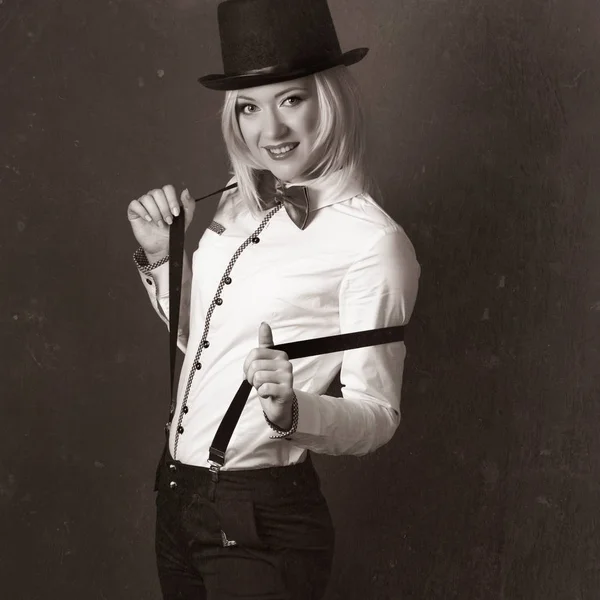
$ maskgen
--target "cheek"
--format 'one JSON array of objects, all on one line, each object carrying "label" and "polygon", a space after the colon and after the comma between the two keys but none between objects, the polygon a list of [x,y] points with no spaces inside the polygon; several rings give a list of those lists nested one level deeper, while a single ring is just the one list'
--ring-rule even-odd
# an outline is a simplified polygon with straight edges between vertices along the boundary
[{"label": "cheek", "polygon": [[303,133],[311,138],[316,137],[317,128],[318,124],[318,112],[314,105],[309,105],[303,113],[301,124]]},{"label": "cheek", "polygon": [[248,147],[251,149],[256,145],[256,126],[254,122],[246,119],[238,119],[239,126],[242,137]]}]

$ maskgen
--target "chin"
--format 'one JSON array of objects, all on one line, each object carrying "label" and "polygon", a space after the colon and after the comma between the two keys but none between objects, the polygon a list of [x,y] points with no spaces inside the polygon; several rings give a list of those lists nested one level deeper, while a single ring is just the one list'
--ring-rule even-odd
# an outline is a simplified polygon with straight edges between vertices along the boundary
[{"label": "chin", "polygon": [[273,165],[272,162],[269,169],[274,176],[283,181],[287,182],[291,182],[295,179],[299,178],[304,170],[297,166],[289,165]]}]

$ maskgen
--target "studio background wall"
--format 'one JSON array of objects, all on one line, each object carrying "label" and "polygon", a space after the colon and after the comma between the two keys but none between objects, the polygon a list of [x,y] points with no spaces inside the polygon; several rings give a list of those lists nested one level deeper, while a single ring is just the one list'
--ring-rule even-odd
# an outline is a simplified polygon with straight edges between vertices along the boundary
[{"label": "studio background wall", "polygon": [[[547,1],[537,0],[329,0],[343,47],[370,46],[368,58],[352,69],[363,90],[371,122],[372,163],[389,212],[410,233],[423,269],[417,310],[409,328],[402,425],[392,443],[364,458],[315,457],[338,530],[338,551],[328,600],[399,599],[597,600],[600,592],[599,484],[600,177],[600,5],[594,0]],[[162,429],[168,402],[168,336],[147,301],[130,257],[136,246],[124,213],[129,200],[167,182],[201,195],[222,186],[229,175],[218,119],[221,96],[196,84],[196,76],[220,70],[215,0],[45,0],[0,1],[1,236],[0,551],[0,595],[11,600],[64,599],[159,600],[153,553],[153,471],[163,443]],[[188,237],[190,252],[210,220],[216,199],[202,203]]]}]

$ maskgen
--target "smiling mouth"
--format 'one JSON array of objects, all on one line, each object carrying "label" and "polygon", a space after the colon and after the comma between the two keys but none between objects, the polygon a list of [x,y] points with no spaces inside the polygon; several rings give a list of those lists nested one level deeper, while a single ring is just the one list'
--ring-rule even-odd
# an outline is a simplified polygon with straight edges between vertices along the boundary
[{"label": "smiling mouth", "polygon": [[265,147],[270,157],[274,159],[279,160],[287,157],[298,147],[299,143],[290,143],[288,144],[283,144],[276,146],[269,146]]}]

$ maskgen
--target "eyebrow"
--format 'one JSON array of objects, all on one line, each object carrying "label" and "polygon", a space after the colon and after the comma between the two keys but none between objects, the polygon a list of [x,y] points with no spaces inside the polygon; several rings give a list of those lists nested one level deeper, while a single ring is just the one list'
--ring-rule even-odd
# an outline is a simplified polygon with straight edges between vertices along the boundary
[{"label": "eyebrow", "polygon": [[[306,88],[296,86],[288,88],[279,93],[275,95],[275,98],[278,98],[282,96],[287,94],[292,91],[300,91],[307,92]],[[237,100],[243,100],[251,102],[256,102],[256,100],[250,97],[242,95],[237,96]]]}]

